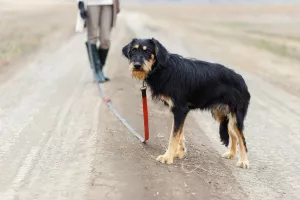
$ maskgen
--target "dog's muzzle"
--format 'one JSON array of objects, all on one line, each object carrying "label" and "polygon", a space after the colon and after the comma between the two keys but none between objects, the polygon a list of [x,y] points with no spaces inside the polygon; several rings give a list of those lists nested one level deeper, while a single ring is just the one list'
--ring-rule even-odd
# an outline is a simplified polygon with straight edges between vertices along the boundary
[{"label": "dog's muzzle", "polygon": [[142,66],[142,63],[140,62],[134,62],[133,65],[135,70],[140,70]]}]

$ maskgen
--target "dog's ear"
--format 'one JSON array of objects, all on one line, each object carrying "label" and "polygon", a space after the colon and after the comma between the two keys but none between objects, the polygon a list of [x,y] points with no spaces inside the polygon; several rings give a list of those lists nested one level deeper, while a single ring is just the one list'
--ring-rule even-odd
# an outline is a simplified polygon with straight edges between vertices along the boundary
[{"label": "dog's ear", "polygon": [[128,59],[129,59],[130,49],[131,51],[132,45],[138,40],[135,38],[133,39],[132,40],[132,41],[128,44],[122,48],[122,54]]},{"label": "dog's ear", "polygon": [[128,44],[122,48],[122,54],[128,59],[129,58],[129,54],[131,46],[131,43]]},{"label": "dog's ear", "polygon": [[152,41],[154,45],[155,49],[155,55],[157,60],[161,65],[165,65],[167,62],[169,58],[169,52],[167,50],[159,41],[154,38],[152,38]]}]

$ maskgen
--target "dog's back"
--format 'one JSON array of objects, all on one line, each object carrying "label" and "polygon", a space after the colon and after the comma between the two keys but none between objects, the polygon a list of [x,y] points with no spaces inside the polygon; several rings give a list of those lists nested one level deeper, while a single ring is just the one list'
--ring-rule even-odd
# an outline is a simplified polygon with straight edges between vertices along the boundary
[{"label": "dog's back", "polygon": [[160,72],[149,79],[150,85],[155,87],[153,92],[158,94],[162,93],[167,96],[170,96],[181,101],[187,101],[191,108],[209,109],[216,104],[224,104],[228,105],[233,109],[240,104],[248,104],[250,97],[247,86],[242,76],[230,69],[220,64],[207,62],[195,59],[184,58],[176,54],[170,54],[170,58],[164,67],[161,67]]}]

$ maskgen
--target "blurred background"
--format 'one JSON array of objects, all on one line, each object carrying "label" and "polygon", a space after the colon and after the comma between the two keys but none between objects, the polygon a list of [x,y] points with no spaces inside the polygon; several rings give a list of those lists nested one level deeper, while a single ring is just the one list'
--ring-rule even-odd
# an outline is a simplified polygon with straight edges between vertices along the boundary
[{"label": "blurred background", "polygon": [[[198,46],[221,56],[228,56],[236,62],[243,62],[246,69],[263,77],[294,94],[299,94],[300,90],[297,83],[299,71],[299,56],[300,28],[299,7],[297,0],[180,0],[147,0],[125,0],[120,3],[124,11],[137,11],[149,15],[155,20],[166,21],[173,25],[169,29],[170,33],[179,29],[186,34],[186,43],[200,42],[203,46]],[[74,28],[76,21],[76,1],[70,0],[1,0],[0,14],[1,18],[0,30],[0,70],[11,70],[7,66],[17,61],[20,57],[30,53],[43,46],[61,42],[74,34]]]},{"label": "blurred background", "polygon": [[300,195],[300,133],[300,0],[120,0],[121,8],[111,39],[111,48],[105,69],[112,81],[102,86],[121,114],[139,133],[143,133],[142,110],[140,100],[140,91],[141,83],[131,79],[128,70],[128,64],[121,54],[121,48],[135,37],[154,37],[160,40],[171,52],[204,60],[221,63],[234,69],[244,77],[248,85],[252,98],[246,122],[246,135],[249,152],[250,170],[242,170],[235,167],[236,161],[221,159],[221,154],[225,152],[225,147],[220,145],[217,125],[211,118],[210,113],[191,113],[186,126],[188,156],[180,161],[176,160],[173,166],[159,165],[154,158],[165,151],[171,127],[171,117],[160,105],[154,104],[149,97],[150,139],[148,145],[141,145],[115,117],[101,100],[93,81],[85,47],[86,32],[76,34],[77,0],[0,0],[0,200],[25,199],[59,200],[94,199],[234,199],[269,200],[280,199],[299,199]]}]

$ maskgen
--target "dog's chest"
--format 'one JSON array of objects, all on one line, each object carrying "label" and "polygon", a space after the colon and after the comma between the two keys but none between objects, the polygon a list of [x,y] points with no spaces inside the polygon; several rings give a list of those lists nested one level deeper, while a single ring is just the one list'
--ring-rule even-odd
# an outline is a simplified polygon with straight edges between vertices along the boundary
[{"label": "dog's chest", "polygon": [[171,108],[174,107],[174,104],[171,98],[164,95],[159,95],[158,99],[162,101],[165,105]]},{"label": "dog's chest", "polygon": [[147,83],[149,87],[150,85],[150,89],[152,94],[153,99],[159,100],[163,102],[164,104],[165,105],[169,107],[170,108],[174,107],[174,103],[172,99],[168,96],[163,94],[163,92],[161,86],[158,85],[153,83],[152,81],[148,82]]}]

